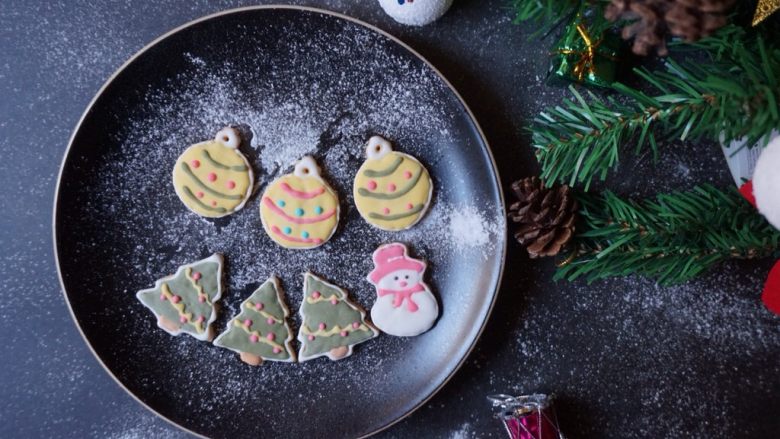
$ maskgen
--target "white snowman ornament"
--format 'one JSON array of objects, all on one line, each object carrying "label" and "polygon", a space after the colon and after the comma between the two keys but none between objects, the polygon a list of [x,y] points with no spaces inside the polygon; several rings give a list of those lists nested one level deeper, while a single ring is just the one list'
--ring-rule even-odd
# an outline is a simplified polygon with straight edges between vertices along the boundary
[{"label": "white snowman ornament", "polygon": [[439,18],[449,9],[454,0],[379,0],[380,5],[388,15],[398,22],[407,25],[422,26],[431,23]]},{"label": "white snowman ornament", "polygon": [[755,168],[752,181],[753,187],[753,191],[758,209],[773,226],[780,229],[780,136],[778,136],[767,145],[760,155]]},{"label": "white snowman ornament", "polygon": [[423,279],[426,266],[424,261],[409,257],[406,246],[400,243],[391,243],[380,246],[373,254],[374,270],[368,275],[368,279],[377,289],[377,298],[371,310],[371,321],[385,333],[396,336],[414,336],[424,333],[432,327],[438,317],[439,311],[438,303]]}]

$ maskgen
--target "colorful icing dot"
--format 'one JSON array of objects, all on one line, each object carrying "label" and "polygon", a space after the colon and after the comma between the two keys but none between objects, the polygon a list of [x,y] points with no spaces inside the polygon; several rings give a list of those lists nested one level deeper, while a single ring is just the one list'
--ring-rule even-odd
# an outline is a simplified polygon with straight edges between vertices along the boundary
[{"label": "colorful icing dot", "polygon": [[334,299],[331,299],[330,303],[333,305],[337,305],[338,304],[338,300],[336,298],[332,298]]},{"label": "colorful icing dot", "polygon": [[309,238],[310,234],[306,231],[303,231],[302,233],[302,237],[305,239]]},{"label": "colorful icing dot", "polygon": [[191,162],[191,166],[194,168],[198,168],[200,165],[200,161],[198,160],[192,160]]},{"label": "colorful icing dot", "polygon": [[318,291],[314,291],[312,294],[312,296],[314,299],[318,299],[321,295],[322,294]]},{"label": "colorful icing dot", "polygon": [[387,186],[387,190],[390,192],[394,192],[397,189],[395,184],[393,183],[389,183]]},{"label": "colorful icing dot", "polygon": [[291,227],[287,226],[283,228],[283,232],[288,235],[291,234],[292,230]]},{"label": "colorful icing dot", "polygon": [[180,317],[180,322],[182,323],[186,323],[188,320],[187,316],[183,316],[185,315],[181,316]]},{"label": "colorful icing dot", "polygon": [[205,317],[201,315],[197,318],[197,322],[201,323],[205,321]]},{"label": "colorful icing dot", "polygon": [[280,200],[277,201],[277,205],[282,208],[286,206],[286,202],[285,201],[280,199]]},{"label": "colorful icing dot", "polygon": [[383,213],[386,215],[390,213],[390,209],[386,207],[384,208],[383,209]]},{"label": "colorful icing dot", "polygon": [[253,323],[251,319],[245,319],[243,323],[244,326],[248,327],[252,326]]},{"label": "colorful icing dot", "polygon": [[236,183],[232,180],[228,180],[230,181],[227,181],[226,186],[228,189],[234,189],[236,187]]},{"label": "colorful icing dot", "polygon": [[354,329],[358,329],[360,325],[360,323],[358,322],[354,322],[353,321],[352,326]]},{"label": "colorful icing dot", "polygon": [[181,297],[177,295],[175,295],[171,298],[171,302],[175,304],[180,302],[181,301]]},{"label": "colorful icing dot", "polygon": [[294,212],[296,216],[303,216],[305,212],[304,211],[302,208],[296,208]]},{"label": "colorful icing dot", "polygon": [[255,343],[257,343],[259,339],[257,335],[255,334],[251,334],[249,337],[250,342]]},{"label": "colorful icing dot", "polygon": [[320,330],[324,330],[326,328],[326,324],[324,323],[320,323],[318,326],[318,327]]},{"label": "colorful icing dot", "polygon": [[256,303],[254,306],[256,310],[262,310],[264,308],[264,304],[262,303]]},{"label": "colorful icing dot", "polygon": [[315,214],[320,215],[318,214],[322,214],[324,210],[323,209],[321,206],[316,206],[314,209]]},{"label": "colorful icing dot", "polygon": [[341,331],[340,334],[342,337],[346,337],[348,334],[348,332],[346,331]]},{"label": "colorful icing dot", "polygon": [[273,325],[275,324],[275,320],[274,319],[269,317],[267,320],[267,324],[269,325]]},{"label": "colorful icing dot", "polygon": [[411,203],[408,203],[406,207],[407,207],[408,210],[412,210],[414,207],[415,206]]},{"label": "colorful icing dot", "polygon": [[313,335],[308,335],[308,337],[307,337],[309,341],[313,341],[315,338],[315,336]]},{"label": "colorful icing dot", "polygon": [[163,294],[160,295],[160,300],[162,301],[166,301],[167,299],[167,297]]},{"label": "colorful icing dot", "polygon": [[192,275],[193,280],[197,280],[201,279],[202,274],[199,272],[194,272]]},{"label": "colorful icing dot", "polygon": [[404,178],[409,179],[413,178],[412,177],[412,173],[408,170],[404,172]]},{"label": "colorful icing dot", "polygon": [[217,201],[212,201],[211,204],[212,206],[216,207],[217,205]]},{"label": "colorful icing dot", "polygon": [[377,186],[377,182],[373,180],[370,180],[367,184],[367,188],[372,191],[376,190]]},{"label": "colorful icing dot", "polygon": [[275,339],[275,335],[272,331],[271,333],[268,333],[266,337],[269,341],[273,341]]},{"label": "colorful icing dot", "polygon": [[203,295],[199,295],[198,300],[200,303],[204,303],[206,301],[206,297]]},{"label": "colorful icing dot", "polygon": [[217,177],[217,175],[213,172],[211,172],[207,174],[207,179],[212,182],[216,181]]},{"label": "colorful icing dot", "polygon": [[196,194],[196,195],[198,198],[202,198],[206,195],[203,192],[199,191]]},{"label": "colorful icing dot", "polygon": [[281,349],[277,347],[274,347],[273,349],[273,353],[277,354],[281,352]]}]

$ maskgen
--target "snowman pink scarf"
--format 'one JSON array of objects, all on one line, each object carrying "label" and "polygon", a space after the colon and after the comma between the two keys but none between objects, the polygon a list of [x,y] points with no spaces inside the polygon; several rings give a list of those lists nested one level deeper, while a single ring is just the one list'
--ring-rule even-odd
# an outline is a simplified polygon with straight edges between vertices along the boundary
[{"label": "snowman pink scarf", "polygon": [[383,297],[391,294],[395,296],[393,302],[393,307],[397,308],[401,306],[405,299],[407,302],[407,309],[411,312],[416,312],[419,308],[417,304],[413,301],[412,296],[415,293],[425,291],[425,287],[420,282],[414,286],[408,289],[400,290],[378,289],[378,296]]}]

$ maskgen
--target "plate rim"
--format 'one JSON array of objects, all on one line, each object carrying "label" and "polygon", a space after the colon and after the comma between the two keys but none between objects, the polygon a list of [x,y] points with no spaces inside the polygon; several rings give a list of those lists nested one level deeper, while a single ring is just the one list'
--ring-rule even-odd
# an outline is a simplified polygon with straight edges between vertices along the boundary
[{"label": "plate rim", "polygon": [[[57,216],[62,178],[75,139],[87,117],[98,100],[119,75],[138,58],[164,40],[185,29],[203,22],[222,16],[258,10],[282,9],[320,13],[348,21],[373,31],[394,42],[416,57],[432,70],[454,95],[468,115],[485,147],[484,149],[491,163],[502,212],[506,210],[505,199],[498,168],[492,150],[476,117],[461,95],[439,69],[404,41],[377,26],[339,12],[309,6],[272,4],[247,6],[228,9],[205,15],[177,26],[152,40],[137,51],[113,72],[97,91],[86,107],[72,131],[60,163],[54,194],[52,217],[52,240],[53,252],[61,293],[65,300],[70,316],[87,347],[104,371],[129,395],[138,403],[152,413],[169,424],[196,437],[209,438],[170,419],[144,402],[122,382],[106,365],[85,334],[69,300],[60,266],[57,233]],[[369,433],[359,437],[366,438],[387,430],[412,415],[442,390],[457,373],[469,358],[481,337],[491,316],[502,282],[505,269],[508,243],[506,221],[502,233],[503,242],[501,247],[500,266],[491,301],[480,327],[465,353],[445,379],[423,399],[401,416]]]}]

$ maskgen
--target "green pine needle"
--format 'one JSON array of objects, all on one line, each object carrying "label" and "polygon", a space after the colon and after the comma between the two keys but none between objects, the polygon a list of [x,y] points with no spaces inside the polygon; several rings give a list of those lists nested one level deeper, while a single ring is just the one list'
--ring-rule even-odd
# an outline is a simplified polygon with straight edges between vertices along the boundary
[{"label": "green pine needle", "polygon": [[768,139],[768,134],[780,125],[780,44],[768,44],[759,34],[748,35],[744,29],[732,25],[724,27],[719,32],[692,45],[678,47],[703,50],[712,60],[704,63],[667,61],[664,69],[652,71],[642,68],[634,70],[651,91],[647,93],[620,83],[613,84],[621,99],[610,96],[602,98],[589,91],[583,96],[570,86],[573,99],[565,99],[561,105],[549,108],[536,117],[531,128],[533,144],[542,167],[542,179],[571,184],[583,184],[587,190],[594,178],[604,179],[619,162],[620,156],[630,152],[637,155],[647,148],[658,158],[658,145],[672,139],[687,140],[708,139],[716,142],[722,135],[725,143],[745,137],[749,146]]},{"label": "green pine needle", "polygon": [[581,205],[580,218],[573,242],[574,250],[559,267],[555,279],[574,280],[584,276],[589,282],[610,277],[637,274],[655,278],[661,284],[668,285],[687,281],[718,263],[731,258],[750,259],[768,256],[780,250],[780,232],[769,224],[735,189],[723,191],[706,184],[690,191],[658,195],[656,199],[639,203],[625,200],[608,191],[600,195],[578,195]]}]

